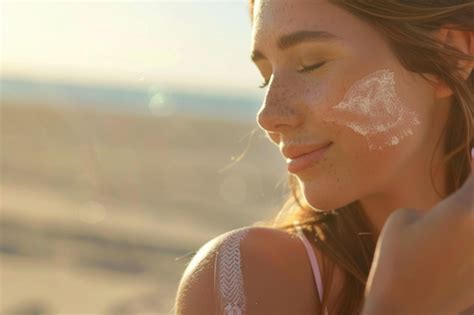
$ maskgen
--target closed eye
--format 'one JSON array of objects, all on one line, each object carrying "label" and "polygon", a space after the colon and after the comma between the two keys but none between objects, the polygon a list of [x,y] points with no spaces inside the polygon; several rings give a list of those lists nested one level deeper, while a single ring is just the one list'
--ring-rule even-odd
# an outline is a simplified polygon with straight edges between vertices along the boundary
[{"label": "closed eye", "polygon": [[[310,72],[320,67],[326,63],[326,61],[311,65],[304,67],[300,68],[302,69],[296,70],[300,73],[305,73]],[[269,80],[267,80],[258,87],[260,88],[264,88],[269,84]]]}]

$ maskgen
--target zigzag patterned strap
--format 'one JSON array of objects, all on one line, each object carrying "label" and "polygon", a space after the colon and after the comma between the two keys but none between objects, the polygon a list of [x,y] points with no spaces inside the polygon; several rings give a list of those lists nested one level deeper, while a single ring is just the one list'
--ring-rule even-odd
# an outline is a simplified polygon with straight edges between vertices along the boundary
[{"label": "zigzag patterned strap", "polygon": [[217,265],[217,276],[221,301],[224,308],[224,315],[242,315],[246,308],[246,303],[243,284],[243,279],[241,265],[240,242],[247,234],[249,230],[247,226],[240,229],[229,232],[230,234],[221,245],[216,261]]}]

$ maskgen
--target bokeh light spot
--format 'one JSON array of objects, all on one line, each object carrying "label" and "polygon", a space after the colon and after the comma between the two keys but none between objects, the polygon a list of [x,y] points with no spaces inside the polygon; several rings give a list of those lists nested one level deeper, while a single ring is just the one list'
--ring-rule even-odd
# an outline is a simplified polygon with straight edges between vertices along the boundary
[{"label": "bokeh light spot", "polygon": [[176,112],[176,108],[173,105],[166,101],[164,94],[159,92],[155,92],[151,98],[150,97],[149,108],[152,114],[156,116],[168,116],[172,115]]},{"label": "bokeh light spot", "polygon": [[96,224],[101,222],[105,219],[106,215],[106,211],[105,207],[101,204],[95,201],[90,201],[81,205],[78,210],[78,214],[81,221],[85,223],[92,224]]}]

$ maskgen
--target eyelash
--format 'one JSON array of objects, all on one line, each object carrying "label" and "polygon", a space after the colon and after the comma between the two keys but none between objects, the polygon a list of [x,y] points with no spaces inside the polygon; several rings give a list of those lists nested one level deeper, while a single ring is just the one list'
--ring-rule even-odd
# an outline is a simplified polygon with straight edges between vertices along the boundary
[{"label": "eyelash", "polygon": [[[317,69],[318,68],[325,64],[327,62],[322,62],[317,64],[316,64],[305,67],[301,68],[303,69],[298,70],[299,73],[303,73],[310,72]],[[268,85],[269,81],[266,81],[260,85],[259,88],[264,88]]]}]

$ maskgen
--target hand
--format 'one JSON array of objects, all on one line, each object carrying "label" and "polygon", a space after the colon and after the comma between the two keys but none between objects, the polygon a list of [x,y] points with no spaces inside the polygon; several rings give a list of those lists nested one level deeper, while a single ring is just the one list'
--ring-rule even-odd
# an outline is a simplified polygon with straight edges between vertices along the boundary
[{"label": "hand", "polygon": [[[397,314],[409,315],[432,314],[449,315],[458,314],[474,304],[474,171],[470,175],[461,188],[439,203],[425,215],[414,209],[399,209],[390,215],[383,227],[377,243],[372,266],[369,275],[365,295],[365,300],[362,315]],[[472,170],[474,165],[471,159]]]}]

